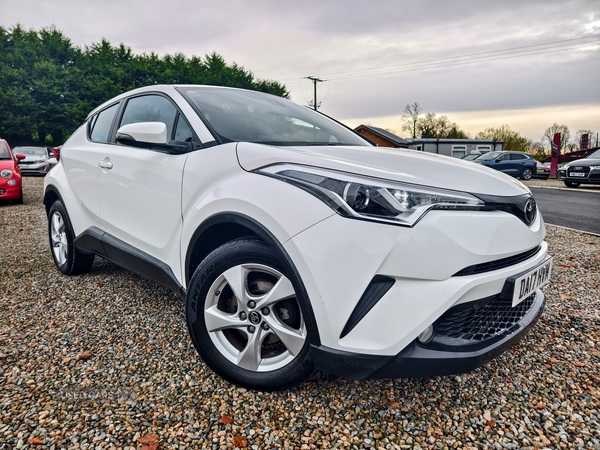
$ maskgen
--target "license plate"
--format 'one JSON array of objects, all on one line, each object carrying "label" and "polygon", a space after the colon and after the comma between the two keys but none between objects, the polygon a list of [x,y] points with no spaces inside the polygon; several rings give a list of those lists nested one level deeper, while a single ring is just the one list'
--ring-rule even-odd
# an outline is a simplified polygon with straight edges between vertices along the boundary
[{"label": "license plate", "polygon": [[526,298],[530,296],[534,291],[547,283],[550,279],[552,264],[552,258],[550,257],[541,264],[524,274],[515,279],[514,284],[514,288],[512,302],[513,307],[517,305]]},{"label": "license plate", "polygon": [[569,176],[574,177],[584,177],[585,175],[585,173],[580,173],[573,172],[569,173]]}]

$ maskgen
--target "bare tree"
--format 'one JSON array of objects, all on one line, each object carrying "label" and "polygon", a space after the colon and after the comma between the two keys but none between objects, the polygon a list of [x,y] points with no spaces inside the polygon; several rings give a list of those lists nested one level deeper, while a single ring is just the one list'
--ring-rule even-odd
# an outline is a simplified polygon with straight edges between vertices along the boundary
[{"label": "bare tree", "polygon": [[402,117],[402,130],[410,133],[412,138],[416,138],[417,131],[420,118],[420,115],[423,111],[419,103],[415,102],[412,104],[408,104],[405,106],[404,113]]},{"label": "bare tree", "polygon": [[560,144],[560,148],[563,149],[567,148],[567,144],[569,143],[571,135],[568,126],[561,124],[554,123],[552,126],[547,128],[543,134],[542,139],[543,144],[549,146],[546,148],[552,148],[553,138],[555,133],[561,133]]}]

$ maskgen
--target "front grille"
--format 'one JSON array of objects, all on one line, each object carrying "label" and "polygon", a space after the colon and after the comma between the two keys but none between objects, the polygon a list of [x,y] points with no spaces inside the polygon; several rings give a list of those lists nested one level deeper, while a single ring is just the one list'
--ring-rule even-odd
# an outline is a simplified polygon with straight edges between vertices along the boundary
[{"label": "front grille", "polygon": [[502,299],[497,295],[486,301],[475,302],[471,304],[459,305],[449,310],[435,322],[435,335],[430,345],[438,347],[462,347],[482,344],[486,341],[499,339],[508,331],[512,329],[524,318],[531,309],[536,299],[536,294],[534,293],[515,306],[512,306],[512,298]]},{"label": "front grille", "polygon": [[522,253],[505,258],[475,265],[469,266],[452,275],[454,276],[466,276],[484,273],[512,266],[527,260],[537,254],[540,250],[542,246],[537,246],[537,247]]},{"label": "front grille", "polygon": [[[572,166],[574,167],[569,167],[568,172],[568,176],[571,177],[578,178],[582,178],[584,179],[588,177],[590,171],[590,167],[588,166]],[[575,173],[582,173],[585,175],[583,176],[572,175]]]}]

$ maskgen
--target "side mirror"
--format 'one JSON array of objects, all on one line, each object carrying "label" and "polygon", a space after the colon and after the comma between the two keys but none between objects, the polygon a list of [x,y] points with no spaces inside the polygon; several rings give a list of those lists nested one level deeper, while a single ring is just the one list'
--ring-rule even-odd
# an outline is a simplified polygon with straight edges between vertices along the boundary
[{"label": "side mirror", "polygon": [[498,158],[494,161],[496,162],[500,162],[503,161],[502,158]]},{"label": "side mirror", "polygon": [[167,128],[165,124],[161,122],[140,122],[125,125],[118,129],[116,137],[117,141],[122,144],[139,147],[145,147],[154,144],[167,144]]},{"label": "side mirror", "polygon": [[51,165],[56,165],[58,162],[56,158],[55,157],[51,157],[48,159],[48,163]]},{"label": "side mirror", "polygon": [[15,158],[19,161],[26,159],[26,156],[23,154],[17,154],[16,153]]},{"label": "side mirror", "polygon": [[118,129],[116,136],[117,143],[124,145],[152,150],[172,154],[182,154],[192,149],[192,143],[172,143],[167,140],[167,128],[165,124],[161,122],[140,122],[125,125]]}]

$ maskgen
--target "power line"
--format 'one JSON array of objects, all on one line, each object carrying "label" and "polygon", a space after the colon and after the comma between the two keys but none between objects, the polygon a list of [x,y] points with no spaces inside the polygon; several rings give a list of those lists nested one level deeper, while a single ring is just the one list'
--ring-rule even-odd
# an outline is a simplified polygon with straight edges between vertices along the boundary
[{"label": "power line", "polygon": [[[368,75],[372,76],[411,71],[423,70],[468,64],[506,59],[525,56],[532,56],[536,55],[583,48],[594,47],[599,41],[600,34],[583,38],[572,39],[563,41],[557,41],[549,43],[518,47],[507,49],[450,57],[436,59],[385,67],[374,69],[366,69],[357,71],[343,72],[339,72],[335,74],[330,74],[329,77],[335,80],[340,80],[359,77]],[[578,40],[580,42],[565,42]],[[348,74],[348,76],[337,76]],[[547,46],[544,48],[538,48],[543,46]]]}]

